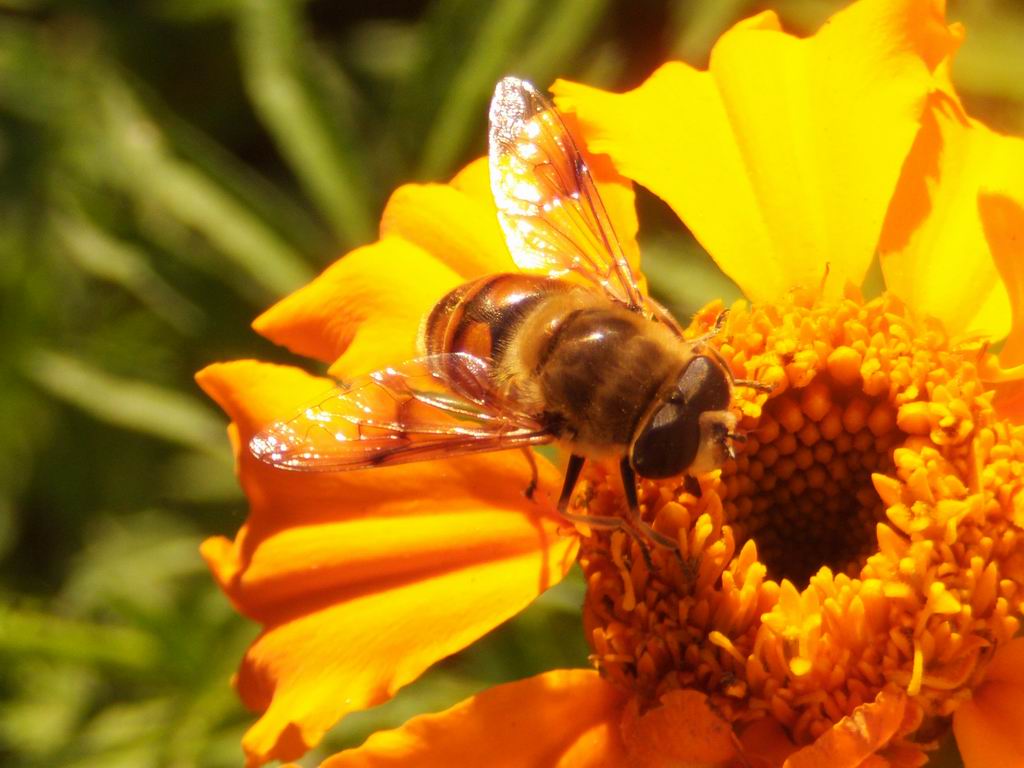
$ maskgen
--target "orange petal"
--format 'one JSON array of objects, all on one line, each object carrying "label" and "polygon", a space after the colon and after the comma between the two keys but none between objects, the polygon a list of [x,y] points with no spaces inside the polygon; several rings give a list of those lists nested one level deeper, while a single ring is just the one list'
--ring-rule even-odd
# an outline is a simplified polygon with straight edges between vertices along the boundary
[{"label": "orange petal", "polygon": [[397,237],[387,238],[349,253],[311,282],[280,301],[254,321],[253,326],[258,333],[296,353],[327,362],[332,362],[345,353],[336,374],[355,375],[416,357],[416,339],[421,319],[444,294],[464,281],[458,273],[424,250]]},{"label": "orange petal", "polygon": [[[474,455],[443,462],[422,462],[358,472],[294,472],[278,470],[253,460],[247,450],[240,450],[255,432],[275,420],[294,413],[329,389],[335,383],[328,379],[312,376],[298,369],[253,361],[213,364],[196,375],[199,385],[231,418],[241,486],[250,500],[249,525],[261,539],[291,526],[337,521],[346,514],[366,518],[368,509],[383,517],[382,510],[396,514],[419,514],[422,508],[453,511],[477,505],[520,509],[532,514],[540,509],[550,513],[551,505],[527,503],[522,493],[531,476],[526,460],[518,451]],[[549,462],[537,456],[540,475],[539,500],[559,489],[561,476]]]},{"label": "orange petal", "polygon": [[1021,366],[1011,370],[1017,371],[1015,380],[1005,382],[999,382],[992,385],[995,392],[993,404],[1000,417],[1016,424],[1024,423],[1024,370],[1018,370]]},{"label": "orange petal", "polygon": [[257,318],[253,326],[261,334],[297,353],[331,363],[346,354],[332,371],[335,375],[363,373],[416,356],[415,342],[421,319],[450,288],[481,275],[515,269],[501,234],[486,175],[486,160],[477,160],[460,172],[450,184],[405,185],[394,192],[383,214],[380,241],[347,254],[308,285],[290,295]]},{"label": "orange petal", "polygon": [[740,736],[744,757],[750,764],[752,768],[772,768],[783,765],[785,761],[797,748],[787,735],[779,722],[773,718],[767,717],[752,723],[743,730]]},{"label": "orange petal", "polygon": [[[212,365],[197,376],[201,386],[232,416],[240,478],[251,504],[250,517],[233,543],[219,537],[205,542],[202,551],[220,584],[240,610],[265,624],[264,632],[247,652],[236,682],[246,705],[265,712],[242,741],[251,764],[298,757],[345,713],[379,704],[439,659],[456,652],[523,608],[539,593],[560,580],[572,562],[576,540],[558,535],[559,524],[546,505],[529,503],[522,494],[530,472],[518,451],[351,473],[302,473],[277,470],[255,461],[244,448],[256,428],[295,409],[323,390],[327,381],[292,368],[249,362]],[[553,466],[542,464],[542,483],[549,497],[559,481]]]},{"label": "orange petal", "polygon": [[711,710],[705,694],[690,689],[671,691],[662,697],[659,705],[639,716],[635,700],[630,702],[624,714],[622,728],[631,768],[668,768],[679,765],[711,768],[728,765],[737,755],[737,741],[729,724]]},{"label": "orange petal", "polygon": [[1024,423],[1024,363],[1008,368],[1002,368],[995,356],[986,354],[982,359],[979,371],[983,379],[994,393],[993,404],[999,416],[1015,423]]},{"label": "orange petal", "polygon": [[625,764],[617,726],[624,697],[592,670],[557,670],[485,691],[439,714],[417,716],[398,729],[374,734],[361,747],[332,756],[322,764],[322,768],[358,768],[479,766],[518,768],[522,766],[549,766],[563,768],[610,768]]},{"label": "orange petal", "polygon": [[982,683],[975,689],[971,700],[962,704],[953,716],[953,729],[965,768],[1017,768],[1024,764],[1024,638],[1017,638],[999,649],[987,668]]},{"label": "orange petal", "polygon": [[986,360],[988,370],[981,371],[995,393],[993,403],[1001,417],[1019,423],[1024,422],[1024,205],[1006,195],[981,193],[978,202],[982,226],[998,271],[1009,296],[1011,315],[1010,331],[998,359],[998,365],[991,357]]},{"label": "orange petal", "polygon": [[965,768],[1020,768],[1024,763],[1024,688],[1006,683],[993,682],[984,685],[974,692],[972,700],[963,704],[954,715],[953,728],[957,743]]},{"label": "orange petal", "polygon": [[429,252],[460,275],[465,281],[488,274],[516,271],[501,231],[489,185],[483,189],[476,183],[480,176],[487,174],[487,159],[483,158],[471,164],[458,175],[452,184],[407,184],[395,191],[388,202],[381,220],[381,236],[397,235]]},{"label": "orange petal", "polygon": [[1000,647],[986,667],[984,675],[984,681],[1000,682],[1015,685],[1024,689],[1024,637],[1018,637]]},{"label": "orange petal", "polygon": [[555,84],[559,105],[578,114],[592,151],[609,155],[620,171],[665,199],[729,276],[755,301],[775,300],[793,286],[819,286],[830,264],[827,291],[838,295],[848,280],[859,284],[873,256],[889,200],[918,127],[919,118],[932,83],[931,68],[956,45],[934,0],[863,0],[835,14],[814,37],[802,40],[779,32],[777,19],[770,12],[741,23],[725,34],[714,47],[707,73],[678,62],[665,65],[638,89],[620,96],[565,82]]},{"label": "orange petal", "polygon": [[[1010,262],[1020,259],[1024,240],[1024,217],[992,202],[979,201],[979,193],[1007,195],[1009,203],[1024,201],[1024,140],[999,135],[966,115],[956,100],[942,90],[932,95],[916,142],[910,153],[891,204],[879,246],[881,265],[888,289],[917,311],[940,319],[951,334],[959,336],[983,336],[999,340],[1011,331],[1011,307],[1004,279],[1020,269]],[[1019,358],[1024,354],[1023,330],[1016,331],[1010,354]],[[994,256],[1004,263],[998,268]]]},{"label": "orange petal", "polygon": [[[1010,331],[1000,355],[1000,363],[1006,369],[1024,364],[1024,175],[1018,178],[1020,188],[1015,198],[1005,194],[981,193],[978,199],[978,210],[986,239],[997,269],[1007,292],[1010,305]],[[1024,141],[1017,139],[1013,141],[1016,147],[1024,146]]]},{"label": "orange petal", "polygon": [[859,706],[852,715],[843,718],[813,743],[792,754],[784,764],[784,768],[856,768],[889,743],[893,736],[898,732],[904,716],[907,698],[902,692],[893,693],[882,690],[873,702]]}]

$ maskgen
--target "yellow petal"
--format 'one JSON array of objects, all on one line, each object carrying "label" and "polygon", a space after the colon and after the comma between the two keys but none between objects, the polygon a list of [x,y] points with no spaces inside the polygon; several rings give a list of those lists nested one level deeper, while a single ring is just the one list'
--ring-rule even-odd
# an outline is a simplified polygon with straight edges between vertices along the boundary
[{"label": "yellow petal", "polygon": [[[919,312],[940,319],[952,335],[1003,339],[1011,330],[1011,309],[1007,291],[993,257],[999,249],[1003,258],[1020,259],[1024,229],[1020,218],[994,222],[991,214],[1001,212],[979,208],[979,193],[1000,194],[1024,201],[1024,139],[1001,136],[966,115],[955,99],[942,90],[931,96],[917,140],[910,153],[889,210],[879,247],[881,265],[888,289]],[[995,231],[1000,224],[1011,227],[1009,231]],[[989,219],[987,232],[984,217]]]},{"label": "yellow petal", "polygon": [[410,359],[417,355],[416,339],[421,319],[444,294],[464,281],[458,273],[423,249],[398,237],[390,236],[350,253],[331,266],[309,284],[289,295],[261,315],[252,323],[257,332],[297,353],[330,363],[345,355],[332,372],[340,376],[361,374]]},{"label": "yellow petal", "polygon": [[[408,221],[422,222],[416,229],[420,232],[437,232],[437,246],[407,233],[409,228],[402,229],[402,234],[436,254],[451,250],[472,251],[481,247],[494,248],[494,238],[498,238],[504,259],[501,263],[489,259],[484,265],[487,269],[481,274],[519,270],[512,261],[497,222],[497,216],[490,185],[490,172],[486,157],[467,165],[451,182],[449,189],[459,192],[464,200],[472,199],[481,211],[486,208],[488,217],[488,240],[485,246],[449,242],[456,227],[453,221],[461,221],[465,211],[450,195],[444,206],[435,206],[424,214],[413,212],[419,203],[405,197],[403,189],[427,189],[410,185],[397,192],[389,205],[389,211],[396,201],[403,203],[402,210]],[[606,209],[617,239],[641,286],[645,287],[643,276],[640,272],[639,249],[636,240],[638,225],[632,183],[618,173],[607,157],[591,155],[579,140],[580,130],[573,115],[565,115],[564,121],[571,134],[575,137]],[[389,214],[386,210],[381,231],[388,231]]]},{"label": "yellow petal", "polygon": [[427,251],[455,271],[466,281],[488,274],[516,271],[502,234],[490,189],[481,189],[474,183],[481,174],[480,167],[486,174],[486,158],[470,164],[451,184],[411,184],[402,186],[392,194],[382,217],[381,236],[397,235]]},{"label": "yellow petal", "polygon": [[462,192],[476,199],[493,203],[490,174],[489,159],[486,155],[469,163],[452,178],[451,185]]},{"label": "yellow petal", "polygon": [[[599,191],[616,236],[626,256],[642,282],[643,277],[640,273],[640,251],[636,241],[638,222],[632,182],[617,171],[606,157],[590,155],[582,144],[580,149]],[[485,157],[471,163],[461,170],[452,181],[452,186],[473,199],[485,202],[492,218],[497,222],[497,211],[494,204],[494,196],[490,190],[490,171]],[[565,115],[564,122],[575,138],[580,136],[580,127],[571,115]],[[505,264],[501,269],[495,268],[489,271],[503,271],[511,268]],[[503,240],[502,249],[508,251]]]},{"label": "yellow petal", "polygon": [[530,502],[522,495],[530,470],[518,451],[356,472],[308,473],[281,471],[256,461],[245,448],[255,429],[296,409],[330,383],[292,368],[245,361],[211,366],[198,375],[199,383],[230,414],[240,481],[250,501],[250,516],[233,543],[219,536],[204,543],[202,552],[218,581],[238,609],[265,625],[262,635],[247,651],[236,681],[245,704],[263,713],[242,741],[250,765],[298,757],[344,714],[380,703],[436,661],[458,651],[525,607],[535,596],[560,580],[572,562],[576,540],[559,535],[560,524],[549,503],[559,482],[557,471],[541,461],[541,503]]},{"label": "yellow petal", "polygon": [[490,689],[439,714],[415,717],[399,729],[373,734],[363,746],[326,759],[321,768],[448,768],[452,766],[486,766],[490,768],[521,768],[527,766],[569,768],[611,768],[625,764],[618,724],[624,696],[592,670],[559,670]]},{"label": "yellow petal", "polygon": [[728,275],[754,300],[774,300],[793,286],[818,286],[831,266],[826,291],[837,295],[849,280],[859,284],[873,256],[888,203],[916,131],[939,52],[948,53],[956,44],[933,0],[863,0],[834,15],[815,36],[803,40],[781,33],[773,15],[763,15],[732,28],[715,45],[707,73],[678,62],[665,65],[638,89],[620,96],[561,81],[555,87],[560,107],[578,114],[591,151],[608,154],[622,173],[664,198]]}]

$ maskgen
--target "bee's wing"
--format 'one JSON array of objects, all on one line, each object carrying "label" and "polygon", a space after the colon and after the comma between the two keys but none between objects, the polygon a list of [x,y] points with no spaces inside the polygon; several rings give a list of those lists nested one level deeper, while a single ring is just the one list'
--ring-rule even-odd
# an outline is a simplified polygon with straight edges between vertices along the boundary
[{"label": "bee's wing", "polygon": [[489,365],[480,359],[462,352],[421,358],[381,370],[335,388],[291,418],[271,425],[250,440],[250,451],[257,459],[281,468],[314,471],[350,470],[526,446],[551,441],[553,436],[534,419],[497,400],[489,376]]},{"label": "bee's wing", "polygon": [[492,190],[511,255],[520,269],[544,271],[555,278],[572,272],[601,287],[610,298],[647,315],[652,313],[624,254],[611,221],[581,153],[555,107],[527,81],[507,76],[498,83],[490,106],[489,158]]}]

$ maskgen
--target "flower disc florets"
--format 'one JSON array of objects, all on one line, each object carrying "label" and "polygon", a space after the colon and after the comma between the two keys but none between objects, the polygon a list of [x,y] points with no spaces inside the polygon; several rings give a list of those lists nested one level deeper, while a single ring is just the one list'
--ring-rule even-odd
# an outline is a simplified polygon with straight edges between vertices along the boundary
[{"label": "flower disc florets", "polygon": [[[583,540],[581,559],[588,585],[585,618],[595,663],[609,679],[631,690],[649,707],[672,689],[693,688],[708,694],[712,707],[735,726],[768,717],[779,723],[795,744],[807,744],[882,691],[907,694],[909,703],[887,755],[898,764],[915,764],[943,728],[997,647],[1017,633],[1024,573],[1022,465],[1024,461],[1024,430],[998,419],[977,369],[986,352],[977,345],[952,345],[941,329],[910,315],[896,299],[817,301],[794,295],[786,304],[734,308],[724,331],[713,342],[738,376],[774,385],[769,395],[737,387],[734,405],[747,441],[736,443],[737,458],[701,480],[699,498],[672,481],[642,484],[644,519],[679,543],[679,552],[654,547],[655,573],[648,570],[635,542],[620,532],[595,532]],[[575,499],[578,509],[603,516],[621,504],[621,488],[597,470]],[[699,314],[690,330],[695,336],[710,327],[720,307],[711,305]]]}]

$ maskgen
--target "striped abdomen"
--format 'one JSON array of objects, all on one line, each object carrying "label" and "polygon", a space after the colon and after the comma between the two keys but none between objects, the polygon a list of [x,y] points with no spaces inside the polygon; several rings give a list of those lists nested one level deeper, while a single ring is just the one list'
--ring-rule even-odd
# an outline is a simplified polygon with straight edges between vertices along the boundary
[{"label": "striped abdomen", "polygon": [[530,312],[551,295],[563,295],[572,288],[566,282],[525,274],[496,274],[461,285],[445,296],[430,312],[421,329],[421,346],[427,355],[454,352],[465,352],[500,365],[505,352],[517,329]]}]

